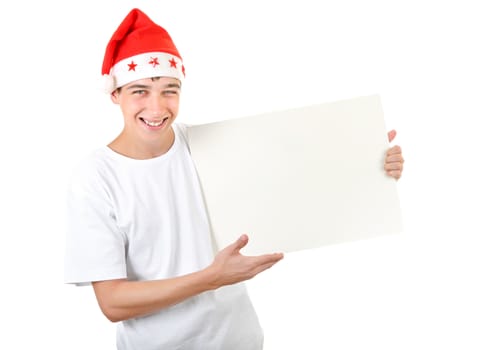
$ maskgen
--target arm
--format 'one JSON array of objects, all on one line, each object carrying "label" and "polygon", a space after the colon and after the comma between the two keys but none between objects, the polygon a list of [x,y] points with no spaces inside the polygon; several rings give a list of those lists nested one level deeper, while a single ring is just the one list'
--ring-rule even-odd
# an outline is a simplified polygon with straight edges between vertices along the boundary
[{"label": "arm", "polygon": [[218,253],[212,264],[202,270],[186,275],[169,279],[146,281],[129,281],[124,279],[93,282],[93,288],[101,310],[110,321],[116,322],[149,314],[178,303],[188,298],[209,290],[213,290],[225,285],[229,285],[253,278],[257,274],[269,268],[283,258],[283,254],[279,253],[256,256],[244,256],[239,252],[248,242],[248,236],[242,235],[238,240]]},{"label": "arm", "polygon": [[[387,150],[385,161],[384,168],[387,174],[388,175],[398,180],[402,175],[404,159],[402,155],[402,151],[400,146],[396,145]],[[389,142],[392,142],[396,135],[396,130],[391,130],[388,134]]]}]

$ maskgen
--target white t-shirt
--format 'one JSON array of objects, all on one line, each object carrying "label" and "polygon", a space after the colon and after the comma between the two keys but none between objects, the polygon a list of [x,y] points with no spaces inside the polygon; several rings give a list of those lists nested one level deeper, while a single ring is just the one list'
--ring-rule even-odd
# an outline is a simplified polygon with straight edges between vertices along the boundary
[{"label": "white t-shirt", "polygon": [[[145,160],[136,160],[121,155],[106,147],[96,150],[79,165],[71,179],[68,198],[68,226],[66,242],[65,283],[83,285],[95,281],[126,278],[130,280],[150,280],[170,278],[201,270],[211,264],[214,255],[211,241],[210,228],[196,171],[189,152],[184,125],[174,123],[175,140],[170,150],[161,156]],[[243,283],[199,294],[180,303],[150,315],[121,322],[117,325],[117,349],[154,349],[253,350],[262,348],[263,336],[258,319]]]}]

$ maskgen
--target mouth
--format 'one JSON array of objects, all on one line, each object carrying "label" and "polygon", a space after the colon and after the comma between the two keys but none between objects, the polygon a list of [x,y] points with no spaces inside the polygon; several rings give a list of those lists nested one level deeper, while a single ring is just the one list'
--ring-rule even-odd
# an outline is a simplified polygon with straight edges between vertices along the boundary
[{"label": "mouth", "polygon": [[144,124],[150,128],[157,129],[162,127],[165,122],[170,118],[166,117],[164,119],[158,120],[148,120],[141,117],[142,118],[139,118]]}]

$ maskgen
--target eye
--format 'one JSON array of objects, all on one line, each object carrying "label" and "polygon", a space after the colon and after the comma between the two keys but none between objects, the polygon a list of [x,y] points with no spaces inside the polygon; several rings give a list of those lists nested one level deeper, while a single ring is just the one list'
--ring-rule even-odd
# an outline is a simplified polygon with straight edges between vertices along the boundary
[{"label": "eye", "polygon": [[144,95],[146,92],[146,90],[133,90],[132,93],[134,95]]},{"label": "eye", "polygon": [[176,95],[178,94],[178,90],[174,89],[168,89],[170,90],[165,90],[164,93],[166,95]]}]

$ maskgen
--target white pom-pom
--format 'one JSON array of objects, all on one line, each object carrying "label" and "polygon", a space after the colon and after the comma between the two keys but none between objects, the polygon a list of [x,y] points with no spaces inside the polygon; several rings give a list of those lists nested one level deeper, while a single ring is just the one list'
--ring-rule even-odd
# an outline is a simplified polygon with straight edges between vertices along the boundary
[{"label": "white pom-pom", "polygon": [[104,91],[106,94],[110,94],[111,93],[116,89],[115,86],[115,81],[114,76],[108,75],[109,74],[104,74],[103,77],[103,85]]}]

